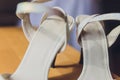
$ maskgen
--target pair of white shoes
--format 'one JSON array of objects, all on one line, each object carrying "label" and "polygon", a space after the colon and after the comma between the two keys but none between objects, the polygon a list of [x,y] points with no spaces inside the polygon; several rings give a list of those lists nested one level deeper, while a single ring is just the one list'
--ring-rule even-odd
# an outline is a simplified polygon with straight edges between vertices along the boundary
[{"label": "pair of white shoes", "polygon": [[[88,16],[86,15],[78,16],[75,21],[72,17],[65,13],[62,9],[57,7],[53,8],[47,7],[39,3],[29,2],[22,2],[24,3],[19,3],[17,7],[17,15],[22,21],[22,26],[24,33],[26,37],[30,43],[28,48],[23,59],[21,63],[14,74],[10,75],[8,74],[4,74],[0,76],[0,80],[48,80],[48,76],[49,70],[52,64],[57,53],[64,50],[67,44],[67,42],[69,38],[70,31],[72,30],[74,23],[75,22],[76,22],[77,26],[77,39],[83,50],[84,62],[83,69],[81,74],[78,80],[113,80],[113,79],[110,72],[109,66],[108,51],[108,47],[110,47],[116,40],[120,33],[120,26],[117,27],[113,30],[112,30],[110,34],[106,36],[104,30],[104,26],[102,22],[100,21],[109,20],[120,20],[120,13],[113,13],[109,14],[97,15]],[[32,25],[30,21],[29,13],[44,13],[45,11],[45,13],[42,18],[40,25],[40,27],[36,29]]]}]

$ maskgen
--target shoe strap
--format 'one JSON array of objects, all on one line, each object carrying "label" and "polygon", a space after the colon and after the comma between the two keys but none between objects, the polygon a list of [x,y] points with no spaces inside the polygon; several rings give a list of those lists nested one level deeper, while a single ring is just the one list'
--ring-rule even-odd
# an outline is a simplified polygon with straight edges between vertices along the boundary
[{"label": "shoe strap", "polygon": [[[86,25],[91,22],[99,21],[112,20],[119,20],[120,22],[120,13],[111,13],[109,14],[97,15],[93,15],[87,18],[82,22],[81,23],[78,27],[78,31],[77,35],[79,36],[84,28],[85,26]],[[120,25],[118,26],[109,33],[107,37],[108,41],[108,45],[109,47],[112,46],[112,45],[116,40],[120,33]],[[92,17],[92,18],[91,19],[91,17]]]},{"label": "shoe strap", "polygon": [[39,3],[33,2],[21,2],[23,3],[19,3],[17,6],[17,9],[16,13],[19,18],[22,19],[22,25],[23,31],[28,41],[32,41],[31,40],[36,32],[37,31],[32,25],[30,21],[30,19],[29,14],[32,13],[46,13],[42,18],[41,24],[44,20],[46,20],[48,16],[56,15],[64,19],[66,22],[67,23],[66,27],[65,31],[66,30],[65,42],[62,48],[61,49],[62,52],[65,48],[68,42],[70,31],[71,28],[69,28],[68,21],[66,13],[65,14],[63,10],[59,8],[60,9],[56,8],[53,8],[45,6]]},{"label": "shoe strap", "polygon": [[114,44],[120,34],[120,25],[115,28],[107,35],[108,45],[110,47]]},{"label": "shoe strap", "polygon": [[27,2],[21,2],[23,3],[19,3],[17,6],[17,10],[16,13],[19,18],[22,19],[22,27],[25,35],[29,42],[31,40],[33,36],[36,31],[36,30],[32,25],[30,21],[30,19],[29,14],[32,13],[39,13],[37,14],[42,13],[43,13],[47,12],[49,16],[51,15],[55,15],[65,18],[64,14],[61,12],[59,10],[44,6],[43,5],[39,3]]}]

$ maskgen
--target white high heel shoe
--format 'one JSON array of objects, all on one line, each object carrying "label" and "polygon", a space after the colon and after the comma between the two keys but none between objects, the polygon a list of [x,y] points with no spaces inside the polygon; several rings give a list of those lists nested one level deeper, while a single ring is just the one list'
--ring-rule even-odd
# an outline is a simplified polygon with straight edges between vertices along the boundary
[{"label": "white high heel shoe", "polygon": [[[18,4],[17,11],[18,12],[16,12],[19,18],[22,19],[24,32],[26,36],[30,42],[29,46],[21,63],[17,69],[12,75],[6,74],[0,76],[0,80],[10,79],[11,80],[34,80],[32,79],[39,80],[48,80],[48,75],[49,69],[54,59],[54,58],[59,50],[65,46],[62,45],[67,44],[64,42],[67,42],[67,38],[69,34],[70,33],[66,31],[70,31],[72,29],[74,20],[73,19],[73,18],[67,15],[59,8],[54,8],[46,7],[40,4],[41,3],[36,3],[25,2]],[[29,14],[30,13],[40,13],[43,12],[47,12],[44,16],[41,23],[40,27],[36,30],[34,29],[30,23]]]},{"label": "white high heel shoe", "polygon": [[106,37],[103,27],[103,25],[98,21],[109,20],[120,20],[120,14],[118,13],[110,13],[112,14],[95,15],[91,16],[87,16],[81,17],[82,16],[77,17],[76,21],[78,24],[78,41],[81,45],[83,49],[83,51],[84,63],[82,72],[79,78],[77,79],[80,80],[113,80],[112,76],[111,75],[109,66],[108,51],[108,47],[112,45],[116,40],[118,36],[120,33],[120,26],[117,27]]}]

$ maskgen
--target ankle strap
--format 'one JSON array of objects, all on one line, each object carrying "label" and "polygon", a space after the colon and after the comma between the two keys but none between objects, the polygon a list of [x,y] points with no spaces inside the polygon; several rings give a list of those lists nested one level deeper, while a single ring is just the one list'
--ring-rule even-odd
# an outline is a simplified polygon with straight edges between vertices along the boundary
[{"label": "ankle strap", "polygon": [[60,11],[54,8],[47,7],[39,3],[27,2],[21,2],[23,3],[19,3],[17,6],[17,10],[16,13],[19,18],[22,19],[22,26],[24,33],[28,40],[29,42],[31,40],[36,30],[32,25],[30,21],[29,13],[42,13],[47,12],[46,16],[45,18],[44,16],[44,19],[48,17],[47,16],[56,15],[61,17],[65,19],[66,17],[66,15]]},{"label": "ankle strap", "polygon": [[[78,34],[77,32],[78,38],[79,36],[83,30],[85,26],[86,25],[91,22],[99,21],[110,20],[119,20],[120,22],[120,13],[110,13],[110,14],[96,15],[89,16],[89,17],[85,19],[79,24],[78,29]],[[120,26],[116,27],[113,31],[112,29],[111,33],[109,33],[108,37],[107,35],[108,43],[109,48],[116,40],[120,33]]]},{"label": "ankle strap", "polygon": [[67,18],[66,17],[65,13],[62,12],[54,8],[48,7],[43,5],[39,3],[31,2],[21,2],[23,3],[19,3],[17,6],[17,10],[16,13],[19,18],[24,20],[25,16],[29,14],[30,13],[42,13],[47,12],[48,14],[48,16],[55,15],[59,16],[63,18]]},{"label": "ankle strap", "polygon": [[68,23],[68,19],[66,18],[68,18],[66,14],[62,9],[57,7],[53,8],[45,6],[39,3],[31,2],[23,2],[21,3],[20,3],[17,5],[17,9],[16,13],[19,18],[22,19],[22,25],[23,31],[25,35],[29,42],[31,39],[32,39],[36,31],[36,30],[32,25],[30,21],[29,13],[42,13],[46,12],[42,18],[41,24],[48,16],[56,15],[64,19],[67,24],[66,25],[66,33],[64,46],[60,49],[63,51],[64,50],[68,42],[70,32],[71,28],[69,27],[70,25]]},{"label": "ankle strap", "polygon": [[111,31],[107,36],[108,44],[109,47],[112,46],[117,39],[120,34],[120,25],[118,26]]}]

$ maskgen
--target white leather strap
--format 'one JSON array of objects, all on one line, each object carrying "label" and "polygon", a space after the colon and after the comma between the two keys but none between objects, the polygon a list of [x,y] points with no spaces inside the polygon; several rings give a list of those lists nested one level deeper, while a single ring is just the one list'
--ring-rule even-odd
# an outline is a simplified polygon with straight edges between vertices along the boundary
[{"label": "white leather strap", "polygon": [[[62,17],[64,20],[65,18],[66,23],[68,23],[68,24],[66,28],[66,34],[67,34],[65,38],[65,42],[62,48],[61,49],[62,52],[65,48],[68,42],[70,30],[71,30],[71,27],[67,27],[69,26],[73,26],[74,25],[69,25],[68,20],[69,20],[67,15],[65,15],[64,11],[59,8],[53,8],[47,7],[39,3],[37,3],[33,2],[35,3],[30,2],[32,3],[28,2],[25,2],[18,4],[16,13],[19,18],[22,19],[22,25],[23,31],[25,35],[29,42],[31,40],[34,35],[36,31],[36,30],[32,25],[30,21],[29,13],[42,13],[46,12],[46,13],[42,18],[41,24],[45,19],[47,19],[48,16],[55,15]],[[60,12],[61,11],[63,12]]]},{"label": "white leather strap", "polygon": [[107,36],[108,44],[109,47],[112,46],[117,39],[120,34],[120,25],[118,26],[111,31]]},{"label": "white leather strap", "polygon": [[[120,13],[109,13],[111,14],[106,14],[95,16],[93,14],[93,18],[89,19],[90,18],[85,19],[79,26],[78,28],[78,32],[77,35],[79,36],[84,28],[85,26],[86,25],[91,22],[101,21],[108,20],[119,20],[120,22]],[[110,47],[116,40],[120,33],[120,29],[118,25],[117,29],[116,27],[115,30],[114,30],[107,36],[108,42],[108,46]],[[92,17],[91,15],[90,17]]]},{"label": "white leather strap", "polygon": [[[47,7],[39,3],[27,2],[23,2],[18,4],[16,13],[19,18],[22,19],[22,27],[25,35],[28,40],[29,41],[30,41],[35,33],[36,30],[32,25],[30,21],[30,19],[29,14],[32,13],[38,13],[38,14],[47,12],[48,14],[46,15],[52,16],[50,15],[55,15],[65,18],[67,17],[63,15],[65,14],[62,13],[58,10],[53,8]],[[48,16],[44,17],[45,18]]]}]

